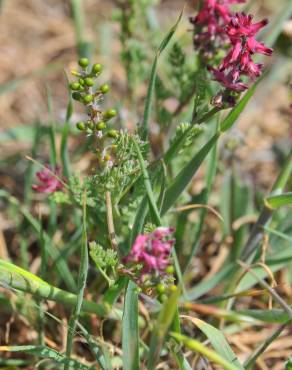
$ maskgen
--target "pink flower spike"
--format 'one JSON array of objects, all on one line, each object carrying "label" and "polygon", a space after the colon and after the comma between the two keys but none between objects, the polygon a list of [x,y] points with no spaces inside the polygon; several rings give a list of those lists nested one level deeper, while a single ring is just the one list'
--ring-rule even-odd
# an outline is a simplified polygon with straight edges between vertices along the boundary
[{"label": "pink flower spike", "polygon": [[59,178],[60,178],[61,173],[61,169],[58,165],[55,170],[51,170],[50,166],[46,165],[46,169],[45,167],[42,171],[37,172],[36,175],[38,179],[42,184],[36,185],[37,184],[32,185],[32,189],[38,192],[43,193],[52,193],[63,188],[63,185]]},{"label": "pink flower spike", "polygon": [[157,275],[164,274],[167,266],[170,265],[170,257],[171,249],[174,244],[174,240],[169,238],[173,235],[174,230],[173,228],[163,227],[159,227],[151,233],[138,235],[128,256],[124,260],[125,263],[136,264],[142,264],[142,273],[141,280],[144,274],[153,273]]},{"label": "pink flower spike", "polygon": [[253,37],[252,37],[248,39],[246,44],[248,49],[251,53],[258,53],[270,56],[273,52],[273,49],[267,47],[263,44],[259,42]]},{"label": "pink flower spike", "polygon": [[272,49],[267,47],[262,43],[258,42],[255,38],[257,32],[268,23],[266,19],[256,23],[252,23],[253,17],[252,15],[247,15],[244,13],[237,13],[231,17],[230,21],[226,27],[226,32],[229,37],[232,47],[231,49],[221,63],[218,70],[214,69],[211,69],[216,80],[222,84],[227,89],[239,92],[246,90],[249,87],[240,80],[242,75],[246,75],[252,80],[260,76],[263,65],[254,63],[252,59],[253,54],[258,53],[267,55],[271,55],[273,51]]}]

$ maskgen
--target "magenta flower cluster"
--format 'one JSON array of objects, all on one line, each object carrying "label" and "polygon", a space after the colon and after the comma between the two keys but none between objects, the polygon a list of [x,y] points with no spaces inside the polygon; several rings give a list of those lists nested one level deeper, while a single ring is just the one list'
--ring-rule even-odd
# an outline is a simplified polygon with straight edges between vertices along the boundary
[{"label": "magenta flower cluster", "polygon": [[252,80],[260,76],[263,64],[252,61],[255,54],[264,54],[270,56],[274,50],[267,47],[262,43],[258,42],[255,37],[258,32],[269,22],[265,19],[256,23],[252,22],[254,16],[243,13],[232,13],[229,7],[231,4],[244,2],[244,0],[205,0],[202,8],[198,14],[191,22],[199,25],[203,25],[208,30],[196,36],[205,44],[207,39],[214,44],[215,38],[225,39],[230,46],[230,50],[219,66],[219,69],[212,66],[207,67],[213,73],[214,79],[227,89],[236,92],[242,92],[248,88],[247,84],[242,81],[242,77],[245,76]]},{"label": "magenta flower cluster", "polygon": [[222,62],[218,69],[212,69],[214,74],[215,79],[228,89],[240,92],[245,90],[249,87],[244,83],[240,79],[242,75],[246,75],[252,80],[260,76],[263,64],[253,62],[252,56],[257,53],[271,56],[273,50],[267,47],[255,39],[255,35],[269,22],[265,19],[256,23],[252,23],[253,16],[242,13],[236,13],[231,19],[229,23],[226,27],[226,33],[230,40],[232,46],[229,52]]},{"label": "magenta flower cluster", "polygon": [[61,190],[63,187],[62,181],[60,179],[61,173],[61,169],[58,165],[55,170],[51,169],[51,167],[47,165],[43,170],[36,173],[36,175],[41,184],[36,185],[36,184],[32,185],[33,190],[34,190],[41,193],[52,193],[58,190]]},{"label": "magenta flower cluster", "polygon": [[163,227],[159,227],[151,233],[138,235],[135,241],[129,254],[124,261],[125,263],[134,264],[142,264],[141,274],[151,274],[160,275],[165,273],[165,269],[171,264],[170,258],[171,252],[171,248],[173,247],[175,240],[171,238],[174,231],[174,228]]},{"label": "magenta flower cluster", "polygon": [[216,43],[220,45],[225,43],[227,38],[224,29],[225,25],[229,23],[232,15],[230,8],[231,3],[232,4],[245,2],[245,0],[205,0],[203,4],[202,8],[196,16],[190,18],[190,22],[195,26],[194,35],[194,44],[195,48],[199,49],[207,54],[213,50]]}]

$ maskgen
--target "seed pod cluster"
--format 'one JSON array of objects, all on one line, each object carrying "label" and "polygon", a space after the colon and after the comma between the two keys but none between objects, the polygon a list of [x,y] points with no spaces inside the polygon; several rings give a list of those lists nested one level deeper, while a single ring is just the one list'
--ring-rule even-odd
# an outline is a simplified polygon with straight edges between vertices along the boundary
[{"label": "seed pod cluster", "polygon": [[108,152],[109,145],[105,146],[105,139],[107,138],[112,141],[119,136],[119,132],[109,126],[109,121],[117,115],[116,109],[101,110],[100,104],[106,94],[109,92],[110,88],[108,84],[103,84],[98,87],[97,79],[103,70],[101,64],[96,63],[91,66],[89,60],[86,58],[81,58],[78,62],[80,69],[79,71],[74,70],[70,73],[77,79],[69,84],[69,86],[72,92],[72,98],[85,106],[88,114],[88,119],[85,121],[80,121],[76,123],[77,129],[84,132],[88,135],[94,135],[98,141],[95,151],[98,157],[99,161],[110,165],[112,157]]}]

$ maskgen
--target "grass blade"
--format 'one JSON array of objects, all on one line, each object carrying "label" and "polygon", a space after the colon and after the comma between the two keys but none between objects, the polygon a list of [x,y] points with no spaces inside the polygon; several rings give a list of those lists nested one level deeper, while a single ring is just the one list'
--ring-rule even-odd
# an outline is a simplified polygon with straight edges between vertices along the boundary
[{"label": "grass blade", "polygon": [[122,321],[122,335],[123,357],[123,369],[128,370],[139,370],[139,342],[138,319],[138,299],[137,286],[133,281],[129,281],[126,291],[124,306],[123,316]]},{"label": "grass blade", "polygon": [[46,358],[50,359],[59,364],[63,364],[69,368],[72,369],[72,368],[82,370],[88,370],[92,368],[85,365],[74,359],[69,359],[63,355],[59,352],[53,349],[46,346],[24,345],[22,346],[0,346],[0,352],[23,352],[34,355],[39,357]]},{"label": "grass blade", "polygon": [[[0,259],[0,285],[9,289],[14,289],[35,295],[41,298],[61,303],[65,306],[72,307],[76,306],[77,296],[74,294],[58,288],[51,285],[37,276],[9,262]],[[82,308],[84,312],[93,313],[104,316],[110,311],[103,305],[88,301],[83,301]]]},{"label": "grass blade", "polygon": [[[67,334],[66,357],[70,358],[72,350],[73,340],[74,334],[76,329],[77,323],[81,310],[83,299],[84,291],[86,286],[88,267],[89,267],[88,256],[88,248],[86,218],[86,192],[83,195],[83,232],[80,264],[78,280],[78,289],[76,305],[73,313],[69,321]],[[65,364],[64,370],[69,370],[69,364]]]},{"label": "grass blade", "polygon": [[235,107],[231,111],[228,115],[220,125],[220,130],[221,132],[225,132],[232,127],[234,123],[240,115],[253,95],[257,87],[260,80],[258,80],[258,82],[253,84],[253,85],[247,92]]},{"label": "grass blade", "polygon": [[215,363],[222,366],[222,368],[226,369],[227,370],[238,370],[238,367],[237,367],[214,351],[209,349],[209,348],[198,341],[177,333],[171,333],[171,336],[174,338],[179,342],[183,344],[190,349],[199,353]]},{"label": "grass blade", "polygon": [[[48,251],[47,251],[52,260],[56,262],[56,266],[58,271],[60,275],[63,279],[69,290],[76,291],[77,287],[75,281],[69,268],[65,260],[60,253],[58,249],[54,246],[50,237],[47,233],[43,232],[43,235]],[[21,206],[18,200],[5,191],[0,189],[0,197],[4,197],[11,204],[18,207],[18,209],[22,214],[35,231],[38,237],[41,232],[41,226],[37,219],[33,217],[26,207]]]},{"label": "grass blade", "polygon": [[289,321],[282,325],[268,338],[262,343],[246,361],[244,365],[245,370],[253,369],[252,368],[258,358],[268,347],[273,341],[279,337],[279,336],[289,323],[291,323],[291,319]]},{"label": "grass blade", "polygon": [[161,226],[162,223],[161,220],[158,208],[155,200],[154,195],[151,184],[149,175],[146,168],[143,157],[138,144],[134,137],[132,138],[138,157],[138,159],[142,173],[143,178],[145,187],[147,193],[150,209],[152,212],[153,218],[153,222],[155,222],[157,226]]},{"label": "grass blade", "polygon": [[154,94],[157,70],[158,59],[160,55],[166,47],[170,41],[174,34],[181,19],[183,14],[183,10],[182,10],[174,26],[170,30],[166,36],[162,41],[157,51],[153,62],[150,76],[150,80],[148,88],[144,111],[142,124],[141,131],[141,137],[144,141],[148,135],[148,129],[151,112],[153,96]]},{"label": "grass blade", "polygon": [[75,31],[77,46],[78,54],[80,58],[85,57],[89,57],[91,44],[90,43],[86,41],[84,34],[85,26],[85,16],[83,6],[83,1],[81,0],[71,0],[71,4],[72,12],[74,23]]},{"label": "grass blade", "polygon": [[267,206],[273,208],[273,209],[277,209],[283,206],[291,206],[292,204],[292,192],[288,192],[290,193],[285,193],[278,195],[273,195],[266,198],[266,202]]},{"label": "grass blade", "polygon": [[166,335],[171,324],[177,312],[177,308],[178,300],[180,292],[178,290],[172,294],[164,304],[162,310],[161,310],[155,327],[152,334],[150,342],[150,346],[148,358],[148,362],[147,369],[150,370],[154,370],[157,362],[158,362],[161,349],[165,340]]},{"label": "grass blade", "polygon": [[68,138],[70,130],[70,120],[72,115],[73,109],[71,93],[69,90],[68,99],[69,99],[67,107],[66,117],[64,125],[62,131],[61,141],[61,145],[60,149],[61,157],[63,172],[66,178],[68,179],[70,175],[70,163],[68,153]]},{"label": "grass blade", "polygon": [[180,316],[189,320],[195,325],[206,335],[216,352],[228,361],[236,366],[237,369],[243,369],[243,367],[240,363],[237,357],[231,348],[225,337],[221,331],[209,324],[197,318],[192,317],[188,316]]},{"label": "grass blade", "polygon": [[188,163],[179,173],[175,178],[173,182],[166,191],[161,214],[164,215],[168,211],[185,189],[188,185],[199,168],[205,158],[210,151],[216,143],[221,133],[216,133],[203,147]]}]

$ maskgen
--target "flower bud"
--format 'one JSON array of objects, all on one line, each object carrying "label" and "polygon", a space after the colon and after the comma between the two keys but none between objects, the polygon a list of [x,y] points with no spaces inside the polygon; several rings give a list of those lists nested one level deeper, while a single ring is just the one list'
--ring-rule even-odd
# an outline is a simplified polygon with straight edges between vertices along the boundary
[{"label": "flower bud", "polygon": [[92,102],[93,98],[94,97],[90,94],[88,94],[83,97],[83,102],[86,104],[88,104]]},{"label": "flower bud", "polygon": [[82,121],[76,123],[76,127],[81,131],[84,131],[86,128],[85,123]]},{"label": "flower bud", "polygon": [[89,60],[86,58],[83,58],[79,59],[78,63],[82,68],[86,68],[89,64]]},{"label": "flower bud", "polygon": [[80,84],[77,82],[73,82],[69,84],[69,86],[71,90],[75,90],[75,91],[80,89]]},{"label": "flower bud", "polygon": [[96,128],[99,130],[104,130],[102,129],[106,128],[106,125],[104,121],[101,121],[96,124]]},{"label": "flower bud", "polygon": [[75,92],[73,93],[72,94],[72,98],[77,101],[80,101],[82,99],[82,95],[80,93],[76,92]]},{"label": "flower bud", "polygon": [[93,121],[89,120],[88,122],[87,120],[87,127],[92,130],[94,130],[94,128],[95,126]]},{"label": "flower bud", "polygon": [[158,284],[156,287],[157,292],[160,294],[164,293],[165,291],[166,290],[164,285],[162,284]]},{"label": "flower bud", "polygon": [[174,272],[174,267],[171,265],[167,267],[166,270],[165,270],[167,274],[173,274]]},{"label": "flower bud", "polygon": [[166,294],[162,294],[160,297],[160,301],[163,303],[167,301],[167,295]]},{"label": "flower bud", "polygon": [[118,131],[113,129],[112,129],[107,132],[107,133],[109,137],[116,138],[118,137]]},{"label": "flower bud", "polygon": [[108,93],[109,91],[109,85],[108,84],[104,84],[100,87],[100,91],[104,94]]},{"label": "flower bud", "polygon": [[101,64],[97,63],[93,65],[92,68],[92,74],[96,75],[100,73],[102,69],[102,68]]},{"label": "flower bud", "polygon": [[170,292],[174,292],[178,290],[176,289],[178,289],[176,285],[170,285],[168,289],[169,289]]},{"label": "flower bud", "polygon": [[88,77],[86,79],[85,77],[84,83],[85,81],[85,85],[90,87],[94,85],[94,82],[92,78]]},{"label": "flower bud", "polygon": [[106,113],[105,111],[103,115],[105,119],[110,119],[116,116],[117,114],[116,110],[114,109],[109,109],[111,110],[107,110]]}]

